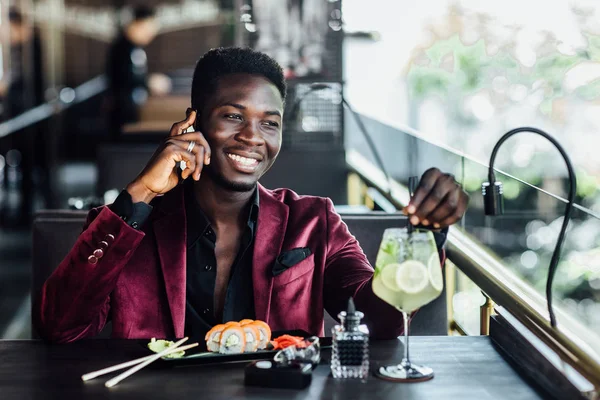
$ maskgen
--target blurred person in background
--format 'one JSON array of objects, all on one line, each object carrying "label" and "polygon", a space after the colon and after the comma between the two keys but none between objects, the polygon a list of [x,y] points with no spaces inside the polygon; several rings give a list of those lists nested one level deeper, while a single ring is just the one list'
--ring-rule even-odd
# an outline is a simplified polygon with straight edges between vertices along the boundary
[{"label": "blurred person in background", "polygon": [[32,26],[25,21],[20,11],[12,7],[9,11],[9,20],[10,66],[5,76],[0,83],[0,94],[4,99],[4,119],[10,119],[37,105],[41,104],[44,100],[44,95],[41,48],[39,36]]},{"label": "blurred person in background", "polygon": [[[0,94],[3,106],[2,119],[7,121],[44,102],[43,64],[41,46],[39,35],[31,23],[25,19],[20,11],[11,7],[9,11],[9,19],[8,41],[10,45],[9,67],[0,83]],[[18,201],[12,204],[5,204],[0,211],[0,221],[12,225],[28,225],[33,207],[34,188],[33,183],[33,170],[35,163],[39,163],[41,172],[45,172],[46,157],[43,151],[45,138],[38,124],[11,134],[4,142],[0,151],[0,155],[4,155],[8,167],[1,172],[6,173],[5,180],[9,190],[14,190],[19,194]]]},{"label": "blurred person in background", "polygon": [[109,89],[110,137],[117,140],[124,124],[139,122],[139,109],[146,101],[149,95],[160,95],[168,93],[171,87],[170,79],[162,74],[148,74],[147,55],[143,48],[150,44],[156,36],[159,30],[159,25],[153,8],[141,5],[134,9],[130,20],[124,27],[110,47],[107,62],[107,74]]}]

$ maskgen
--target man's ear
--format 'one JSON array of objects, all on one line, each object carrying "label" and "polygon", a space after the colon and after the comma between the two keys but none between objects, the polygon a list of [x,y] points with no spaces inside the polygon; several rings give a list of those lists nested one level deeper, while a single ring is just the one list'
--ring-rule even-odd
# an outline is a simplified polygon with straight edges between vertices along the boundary
[{"label": "man's ear", "polygon": [[199,131],[202,132],[202,117],[198,111],[199,110],[193,109],[189,109],[195,111],[196,111],[196,118],[194,122],[194,127],[195,131]]}]

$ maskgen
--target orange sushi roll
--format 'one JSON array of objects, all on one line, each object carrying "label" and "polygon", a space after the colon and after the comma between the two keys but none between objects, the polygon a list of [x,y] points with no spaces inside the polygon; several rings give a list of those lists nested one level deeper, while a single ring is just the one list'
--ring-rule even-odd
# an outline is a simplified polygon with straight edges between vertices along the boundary
[{"label": "orange sushi roll", "polygon": [[239,322],[240,326],[242,326],[253,323],[255,321],[251,319],[244,319],[240,321]]},{"label": "orange sushi roll", "polygon": [[245,334],[246,344],[245,348],[245,352],[256,352],[260,344],[260,332],[256,325],[250,324],[245,325],[241,326]]},{"label": "orange sushi roll", "polygon": [[223,324],[226,326],[240,326],[240,323],[236,321],[230,321]]},{"label": "orange sushi roll", "polygon": [[258,350],[259,349],[265,349],[271,338],[271,330],[267,323],[263,322],[265,321],[256,320],[250,325],[253,325],[257,327],[260,333]]},{"label": "orange sushi roll", "polygon": [[208,331],[205,337],[206,345],[208,351],[213,352],[218,352],[220,347],[220,342],[222,331],[228,327],[224,324],[219,324],[214,326],[211,330]]},{"label": "orange sushi roll", "polygon": [[226,354],[240,354],[244,352],[246,345],[245,331],[241,327],[237,326],[229,326],[224,330],[222,331],[220,340],[219,353]]}]

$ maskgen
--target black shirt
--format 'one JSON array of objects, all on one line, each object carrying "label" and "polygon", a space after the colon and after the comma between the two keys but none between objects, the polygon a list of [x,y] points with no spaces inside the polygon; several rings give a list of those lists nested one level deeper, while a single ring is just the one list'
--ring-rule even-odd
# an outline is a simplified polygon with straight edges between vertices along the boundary
[{"label": "black shirt", "polygon": [[259,195],[256,189],[250,207],[247,224],[243,233],[239,250],[231,269],[230,279],[226,292],[222,318],[215,315],[214,300],[215,285],[217,270],[215,251],[216,235],[209,222],[199,205],[193,192],[193,182],[186,182],[184,187],[187,225],[186,293],[186,305],[185,332],[186,336],[203,338],[207,331],[219,323],[230,321],[238,321],[245,318],[254,319],[254,309],[252,275],[252,261],[253,249],[259,205]]}]

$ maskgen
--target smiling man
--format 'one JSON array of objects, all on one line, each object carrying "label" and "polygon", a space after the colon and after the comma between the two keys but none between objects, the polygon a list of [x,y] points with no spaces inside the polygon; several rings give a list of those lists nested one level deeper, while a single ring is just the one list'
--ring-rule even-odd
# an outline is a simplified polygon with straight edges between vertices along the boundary
[{"label": "smiling man", "polygon": [[[286,88],[281,67],[267,55],[247,49],[221,48],[209,51],[197,63],[192,86],[192,105],[185,120],[173,125],[169,136],[156,152],[142,172],[131,182],[112,205],[90,211],[85,229],[71,251],[45,284],[36,302],[34,320],[41,335],[51,341],[66,342],[97,335],[111,318],[113,338],[182,337],[186,335],[202,338],[211,327],[220,322],[247,318],[264,320],[275,330],[301,329],[322,337],[325,310],[334,316],[344,309],[349,297],[354,297],[357,308],[364,311],[373,336],[392,338],[402,333],[402,315],[374,295],[371,286],[373,271],[359,245],[340,218],[329,199],[299,195],[288,189],[267,190],[256,182],[273,164],[281,148],[282,122]],[[409,209],[413,222],[443,228],[461,218],[467,204],[467,196],[450,176],[433,169],[425,173]]]}]

